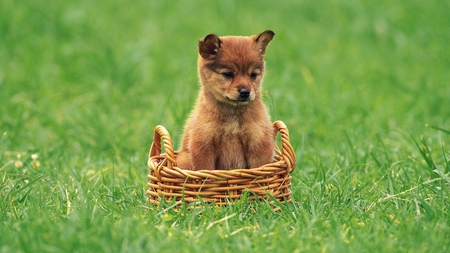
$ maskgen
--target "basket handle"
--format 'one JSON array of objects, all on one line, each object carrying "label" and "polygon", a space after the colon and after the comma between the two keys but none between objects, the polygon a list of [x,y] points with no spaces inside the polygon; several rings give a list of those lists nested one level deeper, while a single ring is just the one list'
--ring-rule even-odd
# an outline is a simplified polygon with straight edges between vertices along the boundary
[{"label": "basket handle", "polygon": [[150,158],[154,156],[158,156],[161,155],[161,139],[163,140],[165,152],[166,154],[166,159],[168,159],[170,163],[169,164],[176,166],[176,163],[174,150],[171,137],[169,133],[165,127],[160,125],[159,125],[155,127],[154,132],[153,142],[150,149],[148,158],[149,157]]},{"label": "basket handle", "polygon": [[[154,132],[153,142],[148,155],[149,159],[154,156],[158,156],[161,155],[161,140],[163,141],[166,154],[166,159],[169,159],[170,165],[177,166],[177,163],[175,158],[175,154],[170,134],[164,126],[159,125],[155,127]],[[282,145],[281,155],[291,169],[292,172],[295,168],[296,158],[294,150],[291,144],[290,145],[289,131],[285,124],[281,121],[274,121],[273,125],[276,131],[280,133]]]},{"label": "basket handle", "polygon": [[289,131],[286,125],[281,121],[276,121],[272,124],[279,133],[280,133],[282,145],[281,156],[287,163],[290,169],[291,167],[291,172],[295,169],[296,157],[294,150],[291,144],[290,145]]}]

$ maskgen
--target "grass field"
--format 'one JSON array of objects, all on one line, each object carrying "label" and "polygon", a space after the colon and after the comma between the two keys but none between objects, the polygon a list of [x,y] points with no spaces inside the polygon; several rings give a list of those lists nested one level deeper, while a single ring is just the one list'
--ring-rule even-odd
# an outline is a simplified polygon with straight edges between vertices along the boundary
[{"label": "grass field", "polygon": [[[359,1],[353,0],[275,1],[115,1],[23,1],[1,0],[0,9],[0,252],[447,252],[450,248],[450,49],[450,2],[437,0],[423,1]],[[283,120],[289,127],[298,162],[293,178],[293,204],[277,204],[281,211],[276,212],[266,203],[241,201],[235,205],[220,208],[204,204],[197,211],[184,207],[176,213],[170,205],[155,207],[146,202],[147,155],[155,125],[162,124],[169,130],[178,147],[184,122],[195,101],[198,87],[196,64],[198,39],[212,32],[222,35],[249,35],[259,33],[270,28],[277,34],[267,49],[267,70],[264,82],[265,100],[270,109],[272,120]]]}]

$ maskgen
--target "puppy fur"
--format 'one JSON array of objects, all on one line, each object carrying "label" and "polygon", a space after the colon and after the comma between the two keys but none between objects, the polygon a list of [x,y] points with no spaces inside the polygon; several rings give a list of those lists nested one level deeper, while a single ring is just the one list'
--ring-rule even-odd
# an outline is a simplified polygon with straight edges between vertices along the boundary
[{"label": "puppy fur", "polygon": [[265,68],[264,58],[267,46],[274,36],[274,31],[266,30],[260,34],[248,37],[240,36],[229,36],[219,37],[212,33],[199,41],[198,48],[199,53],[198,64],[198,70],[201,86],[196,106],[186,123],[182,146],[177,158],[178,167],[191,170],[211,170],[218,169],[227,170],[241,168],[254,168],[272,162],[275,142],[275,132],[261,98],[261,85]]}]

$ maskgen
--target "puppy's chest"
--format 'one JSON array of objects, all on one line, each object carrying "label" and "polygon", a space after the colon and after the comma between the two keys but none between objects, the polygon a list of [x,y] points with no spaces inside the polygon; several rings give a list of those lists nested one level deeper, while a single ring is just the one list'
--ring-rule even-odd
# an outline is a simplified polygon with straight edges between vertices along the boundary
[{"label": "puppy's chest", "polygon": [[220,125],[218,130],[220,129],[222,131],[218,131],[218,135],[219,134],[232,135],[239,135],[242,130],[241,125],[238,121],[229,121]]},{"label": "puppy's chest", "polygon": [[215,137],[214,139],[217,145],[221,146],[225,143],[235,143],[234,146],[238,143],[245,146],[249,143],[254,135],[258,135],[258,131],[251,131],[251,124],[241,124],[237,121],[231,121],[222,124],[218,126],[215,132]]}]

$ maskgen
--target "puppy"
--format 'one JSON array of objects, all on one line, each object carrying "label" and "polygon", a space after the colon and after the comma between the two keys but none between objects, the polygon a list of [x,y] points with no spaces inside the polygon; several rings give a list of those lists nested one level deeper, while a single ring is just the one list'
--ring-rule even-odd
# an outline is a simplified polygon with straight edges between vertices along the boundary
[{"label": "puppy", "polygon": [[226,170],[242,168],[254,168],[272,162],[275,142],[275,132],[261,98],[261,85],[265,68],[264,58],[267,46],[274,36],[274,31],[266,30],[260,34],[248,37],[238,36],[229,36],[219,37],[212,33],[199,41],[198,48],[199,55],[198,62],[198,70],[201,86],[196,106],[186,123],[182,146],[177,158],[178,167],[183,169],[196,170],[212,170],[217,169]]}]

